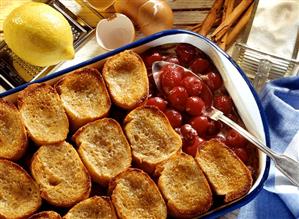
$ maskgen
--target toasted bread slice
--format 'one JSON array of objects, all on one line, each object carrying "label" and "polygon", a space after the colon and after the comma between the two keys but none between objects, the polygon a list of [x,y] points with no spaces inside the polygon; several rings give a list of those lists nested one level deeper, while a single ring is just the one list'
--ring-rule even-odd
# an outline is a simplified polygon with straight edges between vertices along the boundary
[{"label": "toasted bread slice", "polygon": [[154,182],[146,173],[141,170],[132,168],[118,175],[114,180],[110,182],[109,187],[109,191],[112,192],[111,198],[119,218],[129,219],[130,218],[138,219],[149,218],[157,218],[161,219],[167,217],[167,208],[160,192],[158,188]]},{"label": "toasted bread slice", "polygon": [[41,146],[34,155],[32,159],[31,168],[32,175],[38,184],[40,188],[41,197],[51,204],[60,207],[68,207],[73,205],[89,196],[91,187],[91,181],[88,173],[75,149],[68,142],[63,142],[58,144],[52,145]]},{"label": "toasted bread slice", "polygon": [[28,142],[26,131],[22,121],[18,110],[13,104],[0,99],[0,158],[4,158],[12,160],[17,160],[23,155],[26,150]]},{"label": "toasted bread slice", "polygon": [[92,177],[92,179],[102,185],[108,185],[109,181],[114,177],[125,170],[130,167],[132,159],[131,150],[130,146],[123,132],[121,127],[118,122],[113,119],[108,118],[104,118],[87,124],[78,130],[73,137],[73,139],[79,147],[78,152],[84,164],[87,168]]},{"label": "toasted bread slice", "polygon": [[150,173],[154,170],[157,164],[167,159],[176,153],[181,150],[182,141],[179,135],[175,131],[170,124],[168,120],[164,114],[158,109],[154,107],[150,106],[142,106],[135,109],[128,114],[125,119],[125,132],[131,144],[132,150],[133,159],[140,168]]},{"label": "toasted bread slice", "polygon": [[28,219],[62,219],[62,217],[57,213],[53,211],[44,211],[42,212],[37,213],[33,215]]},{"label": "toasted bread slice", "polygon": [[146,68],[143,61],[139,55],[132,51],[128,50],[115,55],[108,59],[105,63],[103,69],[103,76],[106,83],[112,99],[115,104],[120,107],[126,109],[132,109],[142,102],[148,97],[149,91],[149,83]]},{"label": "toasted bread slice", "polygon": [[228,202],[238,198],[242,196],[248,192],[252,185],[252,179],[251,174],[247,167],[243,163],[235,154],[232,150],[222,143],[216,139],[212,139],[204,143],[201,146],[198,152],[197,151],[196,159],[209,181],[212,188],[217,195],[224,196],[224,202]]},{"label": "toasted bread slice", "polygon": [[201,214],[207,211],[211,207],[212,203],[212,193],[207,180],[204,174],[197,163],[193,157],[184,153],[175,155],[166,161],[158,165],[154,173],[159,176],[158,181],[158,186],[167,204],[169,214],[177,218],[191,218]]},{"label": "toasted bread slice", "polygon": [[67,214],[62,218],[67,219],[80,219],[84,218],[101,219],[117,219],[117,217],[113,206],[111,201],[109,197],[103,197],[95,196],[88,199],[82,201],[77,204],[69,210]]},{"label": "toasted bread slice", "polygon": [[0,159],[0,217],[14,219],[26,218],[32,214],[40,207],[41,203],[41,199],[38,187],[34,181],[26,171],[20,166],[10,161],[4,159]]},{"label": "toasted bread slice", "polygon": [[28,131],[29,135],[35,143],[39,145],[46,144],[52,144],[64,141],[66,139],[69,129],[69,125],[67,116],[65,112],[61,101],[58,94],[55,89],[48,85],[43,83],[44,84],[34,84],[30,85],[18,95],[18,107],[20,111],[22,119]]},{"label": "toasted bread slice", "polygon": [[94,68],[84,68],[86,69],[79,70],[67,75],[57,82],[55,86],[56,89],[59,94],[66,112],[70,120],[71,126],[73,130],[77,130],[80,127],[87,123],[95,120],[104,116],[108,114],[111,104],[110,97],[107,90],[103,79],[98,70]]}]

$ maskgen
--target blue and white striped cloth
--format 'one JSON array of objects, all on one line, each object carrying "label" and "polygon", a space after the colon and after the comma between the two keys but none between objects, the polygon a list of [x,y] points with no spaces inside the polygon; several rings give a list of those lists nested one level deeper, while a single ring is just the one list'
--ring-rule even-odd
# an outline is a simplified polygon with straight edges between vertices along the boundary
[{"label": "blue and white striped cloth", "polygon": [[[276,80],[266,84],[260,95],[261,100],[267,116],[269,125],[271,146],[273,150],[291,157],[299,162],[299,77],[289,77]],[[243,219],[247,218],[254,219],[283,219],[294,218],[299,219],[299,188],[292,185],[274,166],[273,162],[271,160],[271,164],[269,176],[264,185],[264,188],[252,202],[241,208],[237,218]]]}]

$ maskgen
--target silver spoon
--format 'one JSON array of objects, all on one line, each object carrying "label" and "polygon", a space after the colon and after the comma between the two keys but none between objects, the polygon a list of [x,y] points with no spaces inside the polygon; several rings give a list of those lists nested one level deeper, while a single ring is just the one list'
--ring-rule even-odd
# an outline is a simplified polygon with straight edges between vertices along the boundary
[{"label": "silver spoon", "polygon": [[[223,112],[213,107],[212,100],[210,104],[206,105],[206,110],[203,114],[216,121],[220,120],[227,125],[235,130],[252,143],[256,146],[273,160],[276,167],[278,169],[287,177],[288,177],[291,182],[299,188],[299,163],[287,156],[279,154],[275,152],[268,147],[260,140],[229,118],[224,115]],[[164,61],[155,61],[152,66],[152,72],[154,80],[158,90],[162,93],[161,85],[160,80],[161,68],[166,65],[172,65],[183,68],[185,72],[189,72],[201,80],[203,84],[209,91],[212,95],[212,93],[209,88],[205,83],[200,76],[187,69],[182,66],[172,63]]]}]

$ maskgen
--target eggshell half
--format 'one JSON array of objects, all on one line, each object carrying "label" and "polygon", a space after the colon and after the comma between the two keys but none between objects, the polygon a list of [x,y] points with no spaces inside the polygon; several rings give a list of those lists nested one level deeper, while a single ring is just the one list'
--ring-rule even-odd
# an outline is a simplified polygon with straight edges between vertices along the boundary
[{"label": "eggshell half", "polygon": [[115,14],[115,15],[111,17],[106,19],[102,19],[97,25],[96,30],[96,38],[97,42],[100,46],[106,50],[113,50],[127,44],[132,42],[134,40],[135,36],[135,31],[134,26],[131,20],[126,16],[122,14],[118,13]]}]

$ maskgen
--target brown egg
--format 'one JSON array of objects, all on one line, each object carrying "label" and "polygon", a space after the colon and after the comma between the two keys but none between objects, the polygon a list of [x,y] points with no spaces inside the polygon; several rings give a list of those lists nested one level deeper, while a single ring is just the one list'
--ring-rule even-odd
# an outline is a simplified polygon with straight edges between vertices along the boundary
[{"label": "brown egg", "polygon": [[116,12],[122,13],[126,15],[132,19],[134,23],[135,23],[139,26],[140,30],[143,34],[148,35],[164,30],[172,28],[173,24],[173,14],[172,10],[168,4],[165,0],[116,0],[114,4],[114,9],[115,7]]}]

